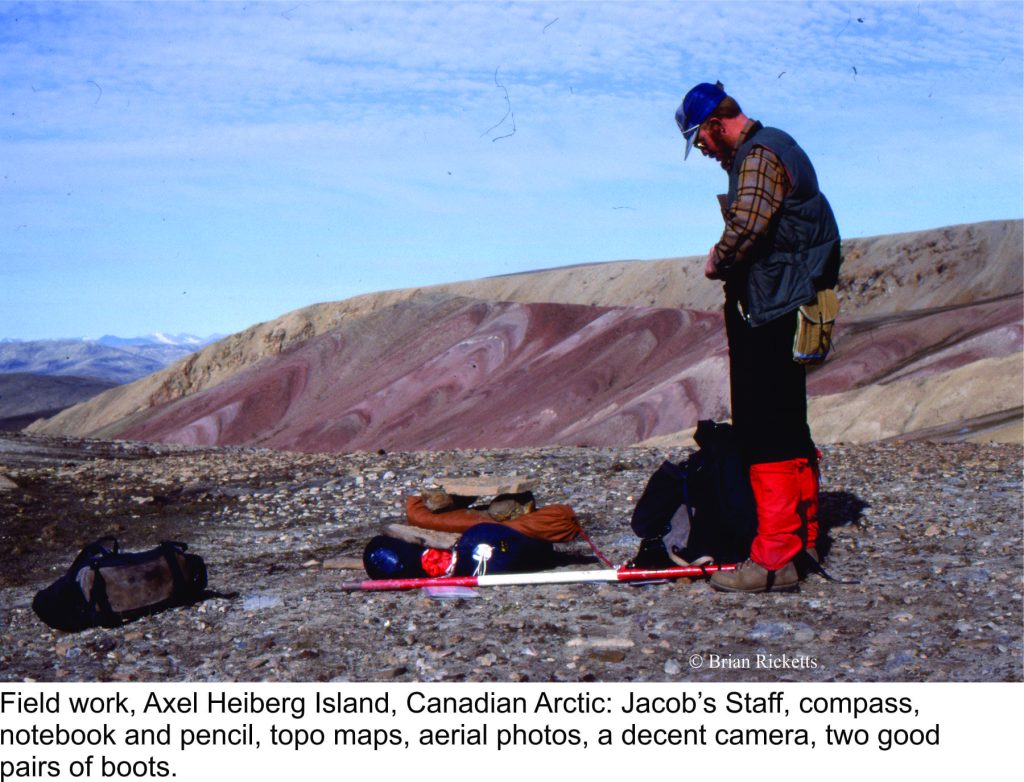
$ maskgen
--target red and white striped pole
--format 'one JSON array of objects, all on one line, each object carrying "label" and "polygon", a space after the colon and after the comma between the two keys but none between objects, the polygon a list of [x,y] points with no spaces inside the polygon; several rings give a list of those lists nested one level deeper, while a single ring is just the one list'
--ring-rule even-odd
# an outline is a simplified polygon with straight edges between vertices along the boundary
[{"label": "red and white striped pole", "polygon": [[600,582],[621,582],[704,577],[713,573],[735,570],[736,564],[677,567],[659,570],[619,568],[587,571],[551,571],[531,573],[516,573],[474,576],[459,576],[424,578],[381,579],[343,582],[339,587],[346,591],[388,591],[416,589],[426,587],[471,587]]}]

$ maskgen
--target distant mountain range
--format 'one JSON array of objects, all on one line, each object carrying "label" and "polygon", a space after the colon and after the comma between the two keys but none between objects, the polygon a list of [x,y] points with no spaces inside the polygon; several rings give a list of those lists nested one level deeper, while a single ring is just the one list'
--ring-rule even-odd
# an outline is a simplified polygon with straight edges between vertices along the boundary
[{"label": "distant mountain range", "polygon": [[219,336],[201,338],[186,334],[170,335],[157,333],[149,336],[126,338],[107,335],[97,340],[77,339],[42,340],[25,341],[5,339],[0,341],[0,373],[24,373],[50,376],[55,375],[91,378],[117,384],[128,383],[157,371],[217,340]]},{"label": "distant mountain range", "polygon": [[107,389],[134,381],[160,370],[217,340],[219,336],[202,338],[187,334],[170,335],[158,333],[149,336],[126,338],[107,335],[97,340],[78,339],[32,340],[0,339],[0,430],[17,430],[39,418],[50,417],[63,409],[86,400]]},{"label": "distant mountain range", "polygon": [[96,340],[97,343],[113,347],[131,347],[160,345],[187,348],[191,352],[219,339],[221,335],[205,338],[185,333],[173,335],[157,332],[149,335],[140,337],[124,338],[110,335],[106,335]]}]

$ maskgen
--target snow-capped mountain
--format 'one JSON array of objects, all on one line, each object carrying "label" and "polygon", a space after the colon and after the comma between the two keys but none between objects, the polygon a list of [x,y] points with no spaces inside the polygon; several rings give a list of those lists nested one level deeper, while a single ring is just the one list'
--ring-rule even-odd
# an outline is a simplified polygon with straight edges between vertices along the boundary
[{"label": "snow-capped mountain", "polygon": [[190,334],[182,333],[174,335],[161,332],[157,332],[145,336],[126,338],[109,335],[105,335],[95,341],[100,344],[116,347],[150,345],[164,345],[189,348],[191,350],[196,350],[219,339],[222,335],[215,335],[204,338]]},{"label": "snow-capped mountain", "polygon": [[127,383],[156,371],[217,340],[219,336],[201,338],[186,334],[173,335],[154,334],[141,337],[125,338],[108,335],[97,340],[75,339],[22,341],[18,340],[0,340],[0,373],[26,373],[44,375],[60,375],[96,378],[117,383]]},{"label": "snow-capped mountain", "polygon": [[219,336],[203,338],[188,334],[173,335],[157,333],[141,337],[127,338],[107,335],[97,340],[81,339],[24,340],[0,338],[0,431],[20,429],[38,418],[52,416],[64,408],[90,398],[108,388],[133,381],[157,371],[217,340]]}]

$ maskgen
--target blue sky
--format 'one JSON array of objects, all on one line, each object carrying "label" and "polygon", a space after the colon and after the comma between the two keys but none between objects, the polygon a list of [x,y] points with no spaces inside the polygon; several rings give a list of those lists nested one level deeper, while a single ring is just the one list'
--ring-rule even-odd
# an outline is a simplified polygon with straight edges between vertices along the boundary
[{"label": "blue sky", "polygon": [[721,230],[715,194],[724,190],[724,171],[696,155],[687,160],[672,115],[684,92],[697,81],[720,79],[751,116],[791,132],[809,152],[847,238],[1023,215],[1022,3],[845,2],[293,3],[3,3],[0,11],[0,337],[28,339],[153,332],[230,333],[305,305],[363,293],[582,262],[704,254]]}]

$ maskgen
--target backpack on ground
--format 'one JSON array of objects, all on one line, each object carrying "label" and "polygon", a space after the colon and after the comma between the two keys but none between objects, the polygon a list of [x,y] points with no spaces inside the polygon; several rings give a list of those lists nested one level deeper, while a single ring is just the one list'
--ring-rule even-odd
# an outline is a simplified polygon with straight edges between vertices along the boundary
[{"label": "backpack on ground", "polygon": [[700,448],[683,463],[664,462],[650,479],[634,510],[631,525],[634,532],[644,541],[632,564],[636,567],[657,567],[659,559],[664,561],[663,567],[700,561],[706,556],[721,564],[745,561],[757,531],[756,506],[746,467],[742,459],[732,426],[705,420],[699,422],[694,438]]},{"label": "backpack on ground", "polygon": [[35,595],[32,606],[38,617],[49,626],[63,631],[74,632],[97,626],[116,627],[127,621],[171,607],[194,603],[203,597],[207,586],[207,570],[202,557],[186,553],[187,544],[167,541],[152,549],[141,552],[121,552],[115,538],[102,538],[83,548],[65,574]]}]

